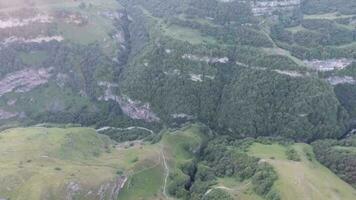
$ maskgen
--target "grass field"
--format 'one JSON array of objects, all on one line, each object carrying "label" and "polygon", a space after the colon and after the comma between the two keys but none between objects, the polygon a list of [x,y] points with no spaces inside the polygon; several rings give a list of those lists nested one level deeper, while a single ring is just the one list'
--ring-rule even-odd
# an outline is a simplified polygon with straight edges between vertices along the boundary
[{"label": "grass field", "polygon": [[277,144],[267,145],[256,143],[251,146],[249,154],[263,159],[274,167],[279,177],[274,186],[281,195],[281,199],[296,200],[304,199],[305,200],[319,200],[334,199],[351,200],[356,199],[356,190],[339,178],[329,170],[315,160],[311,146],[304,144],[296,144],[291,146],[297,151],[301,158],[300,162],[291,161],[286,159],[286,147]]},{"label": "grass field", "polygon": [[133,175],[129,181],[125,186],[122,192],[120,193],[119,198],[121,200],[125,200],[140,199],[145,200],[163,198],[160,190],[163,183],[163,167],[160,162],[158,165],[154,166],[151,168],[145,169]]},{"label": "grass field", "polygon": [[[168,199],[163,190],[170,182],[170,177],[165,174],[179,172],[181,165],[192,160],[196,149],[203,143],[205,137],[201,131],[200,126],[194,124],[178,130],[168,130],[163,134],[161,142],[154,144],[140,143],[131,147],[125,148],[121,145],[117,145],[105,136],[96,134],[94,129],[77,127],[59,128],[52,128],[36,127],[7,129],[0,133],[0,198],[32,200],[43,199],[57,199],[65,194],[80,199],[99,199],[96,195],[106,185],[113,184],[114,179],[122,175],[128,178],[123,189],[119,193],[119,200],[129,200],[134,199],[147,200]],[[304,144],[291,145],[301,157],[301,161],[297,162],[288,160],[286,154],[287,147],[277,144],[267,145],[255,143],[249,148],[249,154],[263,159],[274,167],[279,177],[273,187],[278,191],[283,199],[298,200],[303,199],[320,200],[333,199],[352,200],[356,198],[356,191],[330,171],[315,160],[311,146]],[[234,178],[219,178],[216,185],[211,187],[227,191],[234,199],[251,200],[263,200],[253,192],[250,180],[241,182]],[[104,191],[103,196],[108,195],[108,191]],[[354,151],[343,148],[339,150]]]},{"label": "grass field", "polygon": [[263,198],[258,195],[253,191],[251,182],[248,180],[241,182],[237,180],[234,178],[227,177],[225,178],[219,178],[218,180],[218,184],[213,187],[222,189],[229,193],[235,200],[263,200]]},{"label": "grass field", "polygon": [[184,162],[184,161],[192,159],[192,152],[193,148],[198,148],[199,146],[202,142],[203,136],[202,136],[198,125],[193,125],[185,129],[180,130],[173,132],[169,132],[164,135],[162,139],[163,147],[164,145],[165,152],[168,152],[175,162]]},{"label": "grass field", "polygon": [[[70,195],[79,199],[97,199],[100,192],[107,196],[115,178],[123,175],[128,178],[123,189],[119,192],[119,199],[125,200],[138,199],[154,200],[159,199],[166,199],[163,192],[164,184],[168,182],[166,175],[167,171],[164,164],[165,160],[171,171],[178,170],[178,165],[193,158],[192,151],[200,145],[203,139],[198,125],[193,125],[181,130],[165,133],[161,142],[156,144],[148,144],[142,143],[126,148],[115,143],[105,136],[96,134],[94,129],[77,127],[59,128],[52,128],[36,127],[8,129],[0,133],[0,198],[33,200],[44,199],[58,199],[64,195]],[[74,186],[74,190],[68,189]]]},{"label": "grass field", "polygon": [[[180,26],[176,25],[170,25],[166,24],[162,18],[159,18],[154,16],[147,10],[142,7],[139,8],[143,11],[142,12],[146,15],[146,17],[152,21],[152,27],[154,23],[154,28],[151,29],[151,35],[158,35],[159,38],[162,35],[170,37],[174,39],[184,41],[193,44],[198,44],[205,43],[212,44],[216,43],[216,41],[213,37],[207,36],[205,36],[198,30],[187,27]],[[184,16],[180,16],[183,17],[184,19]]]},{"label": "grass field", "polygon": [[119,176],[117,172],[122,171],[125,176],[135,172],[139,165],[150,167],[149,164],[154,163],[159,159],[157,152],[157,147],[152,145],[144,145],[140,147],[133,147],[126,149],[117,149],[112,141],[108,138],[104,136],[96,134],[95,130],[88,128],[51,128],[34,127],[30,128],[16,128],[6,130],[0,133],[0,197],[10,199],[24,199],[28,200],[49,199],[59,199],[64,196],[71,195],[83,200],[84,194],[86,199],[98,199],[98,194],[109,195],[108,189],[114,184],[114,179]]},{"label": "grass field", "polygon": [[258,143],[254,143],[251,147],[249,151],[250,154],[256,157],[264,159],[271,159],[273,158],[281,160],[286,160],[287,158],[286,154],[285,153],[285,147],[278,144],[266,145]]},{"label": "grass field", "polygon": [[[119,200],[126,200],[139,199],[146,200],[167,199],[167,196],[165,196],[163,190],[169,183],[168,177],[166,176],[167,172],[175,172],[179,171],[179,165],[194,158],[191,151],[193,147],[197,148],[202,141],[202,136],[198,125],[192,125],[176,131],[166,131],[163,135],[161,142],[151,146],[159,149],[158,155],[158,160],[149,163],[137,165],[141,167],[134,169],[128,182],[119,196]],[[165,168],[164,163],[166,161],[168,170]]]},{"label": "grass field", "polygon": [[175,25],[171,25],[169,26],[165,25],[162,31],[163,31],[163,35],[164,34],[175,39],[184,41],[188,42],[192,44],[210,43],[216,43],[215,39],[211,37],[207,36],[203,36],[201,32],[197,30],[185,27]]}]

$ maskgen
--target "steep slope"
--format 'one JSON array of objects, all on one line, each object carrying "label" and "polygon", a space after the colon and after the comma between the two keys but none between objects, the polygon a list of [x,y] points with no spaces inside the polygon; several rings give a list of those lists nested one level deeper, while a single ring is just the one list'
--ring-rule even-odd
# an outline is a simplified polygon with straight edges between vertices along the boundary
[{"label": "steep slope", "polygon": [[0,77],[0,105],[1,115],[0,120],[43,121],[74,122],[90,124],[104,119],[103,115],[94,120],[93,116],[98,116],[100,112],[109,112],[108,103],[100,101],[99,97],[104,96],[104,86],[116,80],[122,65],[126,63],[127,53],[129,49],[128,42],[129,35],[126,29],[128,21],[128,17],[125,11],[116,1],[60,1],[20,1],[0,1],[1,6],[0,13],[0,58],[1,62]]},{"label": "steep slope", "polygon": [[[123,3],[132,14],[133,20],[130,27],[140,26],[145,27],[140,35],[145,34],[146,38],[139,37],[145,46],[133,52],[129,63],[121,75],[120,84],[122,94],[146,103],[162,121],[175,124],[191,120],[200,120],[212,127],[239,136],[279,135],[307,141],[322,137],[337,137],[343,134],[349,117],[333,90],[333,80],[318,74],[318,64],[306,61],[288,49],[274,37],[275,29],[282,19],[269,18],[270,13],[260,16],[251,12],[251,2],[229,1],[209,1],[204,3],[192,0],[183,2],[177,5],[170,1],[136,1]],[[291,3],[289,8],[284,9],[272,2],[268,6],[274,6],[280,16],[288,15],[289,10],[300,10],[302,6]],[[334,71],[347,67],[353,60],[326,61]],[[234,12],[229,9],[235,7],[240,9],[246,7],[245,12]],[[171,9],[168,15],[163,8]],[[217,12],[209,12],[212,8]],[[137,37],[132,33],[132,38]]]},{"label": "steep slope", "polygon": [[[116,172],[122,164],[113,162],[112,158],[117,159],[119,154],[112,147],[113,143],[107,138],[96,135],[94,130],[82,128],[70,128],[66,129],[52,128],[22,128],[7,130],[1,133],[1,149],[2,155],[0,161],[0,167],[2,172],[0,176],[1,183],[0,192],[2,198],[10,199],[46,199],[50,198],[55,199],[71,199],[86,196],[87,199],[98,199],[102,196],[108,199],[115,199],[109,197],[117,195],[112,192],[120,189],[120,185],[125,182],[126,177],[115,175]],[[114,155],[109,155],[109,151],[113,151]],[[92,143],[96,145],[93,149]]]},{"label": "steep slope", "polygon": [[[299,161],[288,160],[285,154],[286,148],[278,144],[266,145],[256,143],[250,147],[250,153],[255,156],[262,158],[264,162],[270,163],[276,170],[279,176],[279,178],[273,186],[277,188],[281,195],[281,199],[346,199],[354,199],[356,196],[356,190],[344,182],[334,174],[315,160],[310,146],[305,144],[294,144],[292,147],[302,159]],[[274,156],[274,160],[270,158]]]},{"label": "steep slope", "polygon": [[52,122],[106,125],[121,124],[134,125],[138,123],[153,126],[160,124],[176,125],[186,121],[201,121],[222,132],[240,136],[278,135],[308,142],[317,138],[340,137],[351,125],[354,117],[353,98],[347,98],[349,91],[354,91],[354,71],[347,71],[353,63],[355,32],[353,7],[345,8],[344,1],[333,2],[325,0],[325,4],[336,7],[333,11],[325,10],[321,3],[313,0],[302,2],[293,0],[279,1],[252,1],[186,0],[178,2],[174,0],[163,1],[159,0],[109,1],[65,1],[60,3],[47,0],[28,3],[22,1],[2,2],[0,27],[1,35],[0,64],[5,67],[0,68],[0,118],[3,122],[16,121],[23,123]]}]

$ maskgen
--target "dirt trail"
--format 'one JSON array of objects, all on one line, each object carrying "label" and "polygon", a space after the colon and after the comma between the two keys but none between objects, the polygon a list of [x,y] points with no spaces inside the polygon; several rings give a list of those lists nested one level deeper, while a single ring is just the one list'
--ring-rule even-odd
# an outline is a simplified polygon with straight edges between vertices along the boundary
[{"label": "dirt trail", "polygon": [[167,164],[166,158],[164,153],[163,146],[161,146],[161,152],[163,160],[163,162],[165,169],[165,176],[163,188],[163,195],[167,198],[165,199],[169,199],[171,198],[167,195],[166,190],[167,183],[170,172],[169,168]]},{"label": "dirt trail", "polygon": [[125,128],[121,128],[106,126],[107,127],[102,127],[96,130],[98,133],[103,131],[111,129],[118,130],[127,130],[138,129],[147,131],[151,133],[152,134],[155,132],[147,128],[143,127],[133,126]]},{"label": "dirt trail", "polygon": [[248,186],[252,183],[251,182],[247,182],[247,183],[243,185],[238,188],[230,188],[222,185],[214,186],[206,191],[204,195],[204,196],[209,194],[213,189],[220,189],[230,191],[241,191],[241,192],[245,190],[247,186]]}]

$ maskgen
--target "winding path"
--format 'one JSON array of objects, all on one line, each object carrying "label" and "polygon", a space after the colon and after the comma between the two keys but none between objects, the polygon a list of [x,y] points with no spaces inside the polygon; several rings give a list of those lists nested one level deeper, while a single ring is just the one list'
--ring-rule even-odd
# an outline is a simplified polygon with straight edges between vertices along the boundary
[{"label": "winding path", "polygon": [[167,198],[165,199],[170,199],[166,192],[166,188],[168,179],[170,172],[169,168],[167,164],[166,158],[163,150],[163,148],[161,145],[161,152],[163,160],[163,162],[165,169],[165,176],[163,188],[163,195]]},{"label": "winding path", "polygon": [[143,127],[133,126],[125,128],[119,128],[115,127],[105,126],[106,127],[102,127],[96,130],[98,132],[100,132],[111,129],[118,130],[129,130],[138,129],[147,131],[151,133],[152,134],[155,132],[147,128]]}]

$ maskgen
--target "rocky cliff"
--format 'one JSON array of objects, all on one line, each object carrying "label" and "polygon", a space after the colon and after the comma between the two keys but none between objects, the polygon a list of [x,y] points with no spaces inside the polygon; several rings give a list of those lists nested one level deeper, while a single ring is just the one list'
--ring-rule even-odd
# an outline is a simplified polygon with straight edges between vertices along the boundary
[{"label": "rocky cliff", "polygon": [[252,11],[255,16],[270,15],[271,15],[276,11],[287,11],[292,10],[295,8],[299,7],[301,3],[301,0],[252,0],[251,3]]}]

